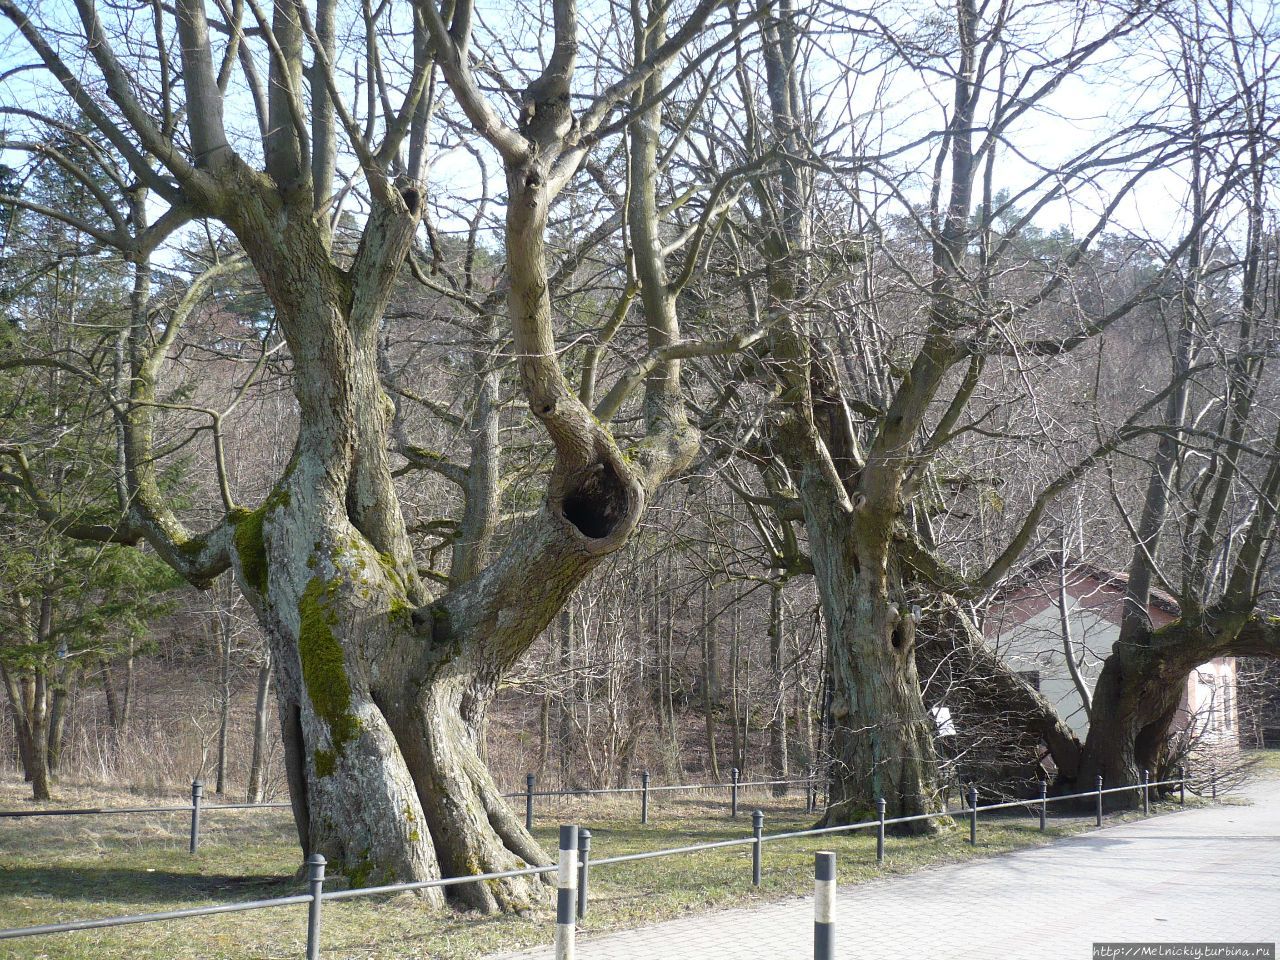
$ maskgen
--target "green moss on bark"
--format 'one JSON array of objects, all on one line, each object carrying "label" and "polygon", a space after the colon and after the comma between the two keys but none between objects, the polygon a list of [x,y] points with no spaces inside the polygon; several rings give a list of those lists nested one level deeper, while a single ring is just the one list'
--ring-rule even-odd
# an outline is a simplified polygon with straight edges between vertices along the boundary
[{"label": "green moss on bark", "polygon": [[259,594],[266,595],[268,588],[268,562],[266,554],[264,536],[264,524],[268,513],[277,508],[289,504],[288,491],[280,490],[262,503],[255,511],[241,511],[234,517],[236,524],[234,540],[244,578]]},{"label": "green moss on bark", "polygon": [[323,761],[320,750],[316,752],[314,760],[317,774],[323,777],[332,773],[334,765],[345,744],[355,736],[359,727],[358,719],[351,713],[351,690],[345,667],[342,647],[332,630],[338,619],[326,602],[326,585],[321,577],[312,577],[299,602],[299,650],[304,684],[315,712],[329,726],[332,751],[327,761]]},{"label": "green moss on bark", "polygon": [[265,549],[263,530],[266,510],[264,505],[250,512],[237,522],[234,537],[243,576],[252,587],[261,594],[266,594],[268,583],[268,567]]},{"label": "green moss on bark", "polygon": [[334,751],[321,749],[316,751],[313,756],[313,761],[316,774],[321,778],[329,776],[333,773],[336,765],[336,756]]}]

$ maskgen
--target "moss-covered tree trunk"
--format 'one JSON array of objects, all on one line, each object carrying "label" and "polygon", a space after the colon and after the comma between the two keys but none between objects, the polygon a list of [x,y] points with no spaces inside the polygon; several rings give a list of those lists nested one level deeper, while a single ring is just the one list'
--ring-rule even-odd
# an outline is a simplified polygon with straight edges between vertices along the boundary
[{"label": "moss-covered tree trunk", "polygon": [[[503,674],[532,643],[591,569],[630,538],[648,502],[648,489],[691,455],[690,433],[668,446],[655,442],[629,459],[563,380],[550,336],[550,305],[542,246],[548,197],[537,157],[513,172],[509,238],[510,308],[529,406],[555,444],[556,456],[543,509],[492,563],[474,565],[452,590],[434,597],[419,578],[391,474],[387,439],[393,411],[378,374],[376,337],[379,320],[416,223],[416,194],[397,194],[373,213],[352,268],[335,267],[308,208],[283,205],[246,170],[241,202],[223,214],[235,230],[268,291],[291,349],[300,428],[288,470],[262,505],[233,515],[232,551],[238,581],[269,635],[291,796],[303,851],[321,853],[354,883],[380,883],[511,869],[545,861],[545,855],[508,809],[479,754],[478,723]],[[529,907],[540,883],[516,878],[451,889],[461,902],[485,910]]]},{"label": "moss-covered tree trunk", "polygon": [[[128,58],[120,58],[97,18],[85,18],[82,47],[89,52],[69,70],[32,11],[1,1],[0,10],[129,172],[128,219],[108,210],[115,231],[101,241],[120,248],[134,270],[129,329],[119,337],[112,387],[118,421],[120,519],[112,524],[60,523],[70,536],[150,546],[193,585],[204,586],[230,567],[269,636],[293,811],[304,852],[318,851],[354,883],[417,880],[542,862],[544,855],[507,810],[479,756],[477,725],[501,677],[597,563],[629,540],[656,485],[689,462],[698,442],[685,417],[678,370],[675,291],[649,283],[648,356],[639,372],[616,383],[599,415],[567,385],[557,351],[544,246],[548,207],[577,171],[595,131],[641,86],[657,94],[662,72],[720,5],[704,0],[669,40],[662,21],[640,42],[653,45],[622,85],[615,84],[579,117],[570,110],[570,83],[577,52],[575,4],[555,3],[555,47],[542,76],[527,86],[517,130],[485,104],[470,72],[470,3],[450,5],[454,22],[446,27],[435,4],[416,4],[400,105],[362,131],[336,102],[342,83],[334,74],[337,3],[321,0],[311,8],[282,0],[268,4],[272,39],[264,97],[252,97],[261,133],[261,171],[238,154],[222,122],[232,55],[218,69],[203,1],[177,0],[172,15],[182,66],[159,99],[188,107],[158,122],[139,99]],[[483,564],[497,501],[472,501],[457,585],[438,596],[421,581],[392,478],[390,423],[394,410],[380,383],[376,345],[380,324],[419,222],[436,67],[442,71],[476,130],[499,149],[507,174],[508,319],[524,397],[555,450],[542,511],[523,525],[501,557]],[[151,292],[150,252],[192,219],[223,224],[233,232],[268,295],[287,344],[300,426],[289,467],[257,510],[236,507],[219,444],[215,459],[224,519],[203,534],[189,531],[162,494],[155,437],[163,371],[180,328],[227,264],[216,264],[184,294],[157,335]],[[331,219],[342,206],[335,184],[336,139],[341,132],[358,161],[366,214],[354,256],[334,254]],[[538,885],[514,879],[452,889],[459,898],[484,910],[527,906]],[[642,381],[644,438],[624,455],[605,424]],[[637,257],[662,258],[651,176],[635,181],[649,193]],[[60,519],[48,501],[29,491],[45,519]],[[148,211],[167,204],[163,222],[148,223]],[[81,85],[85,67],[101,87]],[[368,37],[368,64],[380,56]]]}]

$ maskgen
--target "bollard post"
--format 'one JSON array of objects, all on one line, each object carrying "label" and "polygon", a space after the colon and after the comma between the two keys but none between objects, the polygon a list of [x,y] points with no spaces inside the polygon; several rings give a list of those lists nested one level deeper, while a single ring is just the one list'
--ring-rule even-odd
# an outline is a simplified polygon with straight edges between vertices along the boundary
[{"label": "bollard post", "polygon": [[560,825],[557,894],[557,911],[554,950],[555,960],[574,960],[575,953],[576,923],[575,913],[576,897],[578,827],[574,825]]},{"label": "bollard post", "polygon": [[318,853],[309,855],[306,863],[311,900],[308,906],[308,918],[306,956],[307,960],[318,960],[320,953],[321,917],[322,898],[326,861],[324,856]]},{"label": "bollard post", "polygon": [[978,794],[976,785],[971,784],[969,789],[970,823],[970,841],[971,845],[976,845],[976,839],[978,812],[977,807]]},{"label": "bollard post", "polygon": [[762,869],[762,840],[764,816],[763,812],[756,809],[753,813],[753,830],[754,842],[752,848],[752,882],[754,886],[760,886]]},{"label": "bollard post", "polygon": [[884,862],[885,835],[886,801],[882,798],[877,798],[877,805],[878,820],[877,829],[877,843],[876,852],[877,864]]},{"label": "bollard post", "polygon": [[815,854],[814,891],[814,960],[835,960],[835,893],[836,889],[835,856],[833,852],[820,851]]},{"label": "bollard post", "polygon": [[1180,805],[1185,805],[1186,778],[1185,767],[1181,766],[1179,768],[1179,787],[1180,797],[1179,801]]},{"label": "bollard post", "polygon": [[528,773],[526,777],[525,808],[525,822],[526,830],[532,831],[533,827],[533,814],[534,792],[536,779],[534,774]]},{"label": "bollard post", "polygon": [[650,774],[646,769],[642,774],[641,813],[641,824],[648,824],[649,820],[649,796]]},{"label": "bollard post", "polygon": [[1096,826],[1101,827],[1103,823],[1103,777],[1100,773],[1096,778],[1097,793],[1096,802]]},{"label": "bollard post", "polygon": [[1149,770],[1144,768],[1143,771],[1142,790],[1143,800],[1143,810],[1144,816],[1148,816],[1150,812],[1149,803],[1149,775]]},{"label": "bollard post", "polygon": [[740,773],[738,767],[733,767],[731,773],[731,819],[737,819],[738,813],[738,788]]},{"label": "bollard post", "polygon": [[1039,822],[1039,828],[1042,832],[1046,830],[1047,812],[1047,781],[1042,780],[1040,783],[1040,799]]},{"label": "bollard post", "polygon": [[192,781],[191,790],[191,819],[189,843],[189,853],[194,854],[198,851],[199,840],[200,814],[204,786],[202,781],[197,779]]},{"label": "bollard post", "polygon": [[581,829],[578,833],[578,841],[577,845],[579,858],[578,872],[577,915],[578,919],[582,919],[585,915],[587,909],[588,897],[589,871],[591,840],[591,832],[587,829]]}]

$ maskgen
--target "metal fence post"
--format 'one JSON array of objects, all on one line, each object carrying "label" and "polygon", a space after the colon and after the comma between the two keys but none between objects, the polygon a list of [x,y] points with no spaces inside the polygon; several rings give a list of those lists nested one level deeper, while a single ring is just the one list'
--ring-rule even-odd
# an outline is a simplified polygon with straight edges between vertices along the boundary
[{"label": "metal fence post", "polygon": [[528,773],[526,777],[525,812],[525,822],[526,830],[532,831],[533,827],[533,797],[536,779],[534,774]]},{"label": "metal fence post", "polygon": [[815,855],[814,880],[814,960],[835,960],[835,899],[836,881],[834,852],[819,851]]},{"label": "metal fence post", "polygon": [[1097,793],[1096,800],[1096,826],[1101,827],[1103,823],[1103,777],[1100,773],[1096,778]]},{"label": "metal fence post", "polygon": [[1047,812],[1047,781],[1042,780],[1040,783],[1040,799],[1039,822],[1039,828],[1042,832],[1046,830]]},{"label": "metal fence post", "polygon": [[815,812],[816,806],[816,794],[817,790],[816,779],[816,771],[813,767],[809,767],[806,785],[806,812],[811,813]]},{"label": "metal fence post", "polygon": [[1149,779],[1150,775],[1149,770],[1144,768],[1143,771],[1142,792],[1143,796],[1143,808],[1144,816],[1149,815],[1150,811],[1149,798]]},{"label": "metal fence post", "polygon": [[[886,801],[882,798],[878,798],[876,802],[878,815],[876,857],[878,863],[883,863],[884,858],[885,840],[885,829]],[[834,858],[834,853],[830,855]]]},{"label": "metal fence post", "polygon": [[578,846],[579,861],[578,872],[579,876],[577,896],[577,917],[580,919],[584,917],[587,909],[588,897],[589,871],[591,840],[591,832],[587,829],[580,829],[578,835]]},{"label": "metal fence post", "polygon": [[1181,766],[1179,768],[1179,786],[1180,796],[1179,801],[1180,805],[1185,805],[1186,777],[1185,767]]},{"label": "metal fence post", "polygon": [[731,819],[737,819],[738,813],[738,788],[740,773],[739,768],[733,767],[731,773]]},{"label": "metal fence post", "polygon": [[642,782],[641,805],[641,824],[648,824],[649,820],[649,796],[650,774],[646,769],[641,776]]},{"label": "metal fence post", "polygon": [[977,806],[978,794],[976,785],[971,784],[969,789],[970,841],[971,845],[976,845],[976,838],[978,814]]},{"label": "metal fence post", "polygon": [[1217,787],[1216,768],[1211,771],[1211,800],[1216,803],[1217,797]]},{"label": "metal fence post", "polygon": [[326,863],[326,857],[317,853],[309,856],[306,863],[311,900],[308,906],[308,919],[306,956],[307,960],[318,960],[320,955],[321,917],[322,897]]},{"label": "metal fence post", "polygon": [[576,898],[578,826],[574,825],[561,825],[559,835],[559,850],[557,894],[557,920],[554,945],[555,960],[573,960],[575,954],[576,922],[575,914]]},{"label": "metal fence post", "polygon": [[189,843],[189,852],[194,855],[198,850],[199,840],[200,813],[204,787],[203,782],[197,779],[192,781],[191,790],[191,819]]},{"label": "metal fence post", "polygon": [[753,814],[753,830],[754,842],[752,848],[752,884],[758,887],[761,883],[762,861],[762,840],[764,817],[763,811],[755,810]]}]

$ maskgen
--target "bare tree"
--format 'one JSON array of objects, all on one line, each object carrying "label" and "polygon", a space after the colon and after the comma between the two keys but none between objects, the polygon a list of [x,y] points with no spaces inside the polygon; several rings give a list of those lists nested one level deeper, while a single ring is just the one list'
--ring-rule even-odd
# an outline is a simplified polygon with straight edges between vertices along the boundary
[{"label": "bare tree", "polygon": [[[346,24],[334,2],[228,5],[212,20],[200,0],[153,8],[154,38],[148,55],[134,55],[116,11],[77,1],[74,20],[4,0],[0,9],[87,125],[130,199],[124,212],[103,196],[104,227],[75,220],[97,242],[120,249],[133,267],[133,316],[122,332],[117,382],[103,384],[121,435],[120,514],[95,523],[63,522],[36,484],[20,484],[42,513],[73,537],[149,545],[190,583],[204,586],[230,567],[270,638],[290,792],[303,852],[320,851],[354,883],[412,880],[547,861],[502,799],[480,755],[483,708],[500,680],[592,568],[631,537],[656,486],[690,459],[698,437],[685,418],[679,372],[681,355],[736,347],[684,343],[662,269],[663,246],[646,166],[655,160],[667,65],[703,30],[720,3],[706,0],[671,31],[660,6],[638,13],[633,62],[579,111],[569,107],[580,33],[573,3],[554,4],[554,48],[507,118],[481,94],[472,66],[473,4],[413,4],[403,58],[383,55],[402,26],[387,6]],[[459,583],[437,592],[419,571],[395,481],[394,407],[384,391],[378,333],[423,213],[436,71],[442,73],[477,136],[498,152],[506,171],[506,316],[522,392],[555,451],[544,500],[487,564],[474,536],[460,539]],[[247,260],[265,290],[287,349],[298,420],[292,460],[256,510],[239,506],[226,471],[220,429],[228,410],[209,410],[220,518],[205,530],[191,529],[160,489],[156,443],[167,357],[184,323],[218,277],[241,268]],[[568,385],[555,339],[545,239],[548,212],[595,144],[632,126],[630,240],[640,275],[647,354],[592,406]],[[156,333],[150,315],[153,252],[191,222],[225,224],[244,253],[215,261]],[[451,889],[468,905],[487,910],[524,908],[540,882],[513,878]],[[642,386],[642,431],[621,444],[607,424]],[[371,106],[359,117],[342,60],[349,42],[362,52],[356,73],[367,86]],[[361,205],[354,244],[335,241],[346,203]],[[252,104],[255,135],[245,135],[231,105]],[[72,215],[9,196],[8,203],[64,221]],[[65,365],[74,376],[87,375],[68,357],[15,360]],[[55,123],[50,114],[18,108],[33,127]],[[24,451],[6,447],[21,477]]]}]

